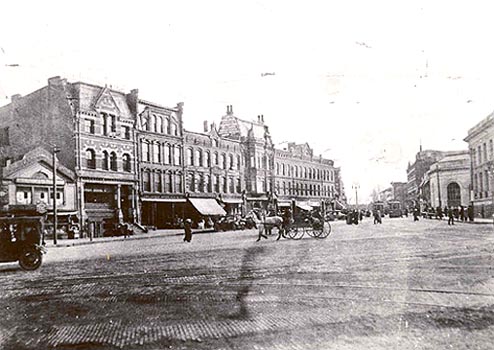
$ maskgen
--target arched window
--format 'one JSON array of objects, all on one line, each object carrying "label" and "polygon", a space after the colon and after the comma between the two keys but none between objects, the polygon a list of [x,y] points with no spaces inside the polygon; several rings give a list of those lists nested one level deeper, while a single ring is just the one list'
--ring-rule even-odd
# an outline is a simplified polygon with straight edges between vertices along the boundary
[{"label": "arched window", "polygon": [[163,122],[162,121],[162,117],[160,116],[156,116],[156,132],[161,133],[163,132],[162,127]]},{"label": "arched window", "polygon": [[229,166],[230,169],[234,169],[235,166],[234,161],[234,157],[231,153],[229,156],[229,164],[230,168]]},{"label": "arched window", "polygon": [[169,117],[167,117],[164,119],[163,132],[169,134],[170,134],[170,122]]},{"label": "arched window", "polygon": [[203,153],[201,149],[197,149],[196,154],[197,161],[197,165],[202,167],[203,165],[204,167],[203,160]]},{"label": "arched window", "polygon": [[181,159],[182,153],[181,155],[182,150],[180,146],[175,145],[174,148],[174,165],[181,165]]},{"label": "arched window", "polygon": [[227,178],[225,177],[222,178],[223,184],[223,193],[228,193],[228,185]]},{"label": "arched window", "polygon": [[117,160],[117,156],[115,152],[111,152],[110,157],[110,164],[111,170],[116,171],[118,170]]},{"label": "arched window", "polygon": [[213,165],[218,166],[219,164],[219,159],[218,154],[219,153],[215,152],[213,154]]},{"label": "arched window", "polygon": [[141,116],[141,124],[142,130],[148,130],[149,122],[149,120],[148,115],[144,114],[142,115]]},{"label": "arched window", "polygon": [[178,135],[177,127],[175,123],[171,122],[170,134],[175,136],[179,136]]},{"label": "arched window", "polygon": [[209,152],[205,152],[205,166],[207,167],[211,167],[211,161],[210,154]]},{"label": "arched window", "polygon": [[461,191],[460,187],[457,182],[453,182],[447,185],[447,194],[448,206],[457,207],[461,206]]},{"label": "arched window", "polygon": [[182,175],[180,172],[176,172],[178,173],[175,173],[175,193],[179,193],[183,192],[182,179]]},{"label": "arched window", "polygon": [[148,131],[156,131],[155,126],[156,128],[156,116],[153,114],[151,114],[148,126]]},{"label": "arched window", "polygon": [[92,149],[87,149],[86,152],[86,164],[87,168],[92,169],[96,169],[96,162],[95,151]]},{"label": "arched window", "polygon": [[164,145],[164,163],[168,165],[171,164],[171,146],[169,144],[165,144],[167,145]]},{"label": "arched window", "polygon": [[188,148],[187,151],[187,165],[192,166],[194,165],[194,154],[192,149],[190,148]]},{"label": "arched window", "polygon": [[194,192],[196,191],[196,184],[195,173],[191,172],[189,174],[189,180],[190,178],[189,185],[189,191]]},{"label": "arched window", "polygon": [[104,170],[109,170],[109,164],[110,160],[109,157],[109,153],[107,151],[103,151],[102,168]]},{"label": "arched window", "polygon": [[131,162],[130,155],[128,154],[123,154],[122,158],[123,166],[123,170],[126,172],[131,172],[132,168],[131,166]]},{"label": "arched window", "polygon": [[237,155],[237,169],[238,171],[241,167],[241,156],[239,155]]},{"label": "arched window", "polygon": [[227,159],[226,154],[223,153],[221,156],[222,158],[222,169],[227,169]]}]

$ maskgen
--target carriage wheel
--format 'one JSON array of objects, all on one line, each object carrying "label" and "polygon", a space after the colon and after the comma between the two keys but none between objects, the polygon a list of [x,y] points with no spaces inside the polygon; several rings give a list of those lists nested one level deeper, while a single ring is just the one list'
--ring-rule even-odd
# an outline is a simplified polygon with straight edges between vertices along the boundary
[{"label": "carriage wheel", "polygon": [[318,231],[319,234],[315,237],[318,238],[322,238],[320,239],[327,238],[331,232],[331,227],[330,223],[325,221],[323,224],[323,226],[320,231]]},{"label": "carriage wheel", "polygon": [[308,235],[314,238],[317,238],[319,235],[319,231],[314,229],[313,227],[309,227],[305,229]]},{"label": "carriage wheel", "polygon": [[300,229],[297,227],[291,227],[286,234],[290,239],[298,240],[302,238],[304,234],[304,230]]}]

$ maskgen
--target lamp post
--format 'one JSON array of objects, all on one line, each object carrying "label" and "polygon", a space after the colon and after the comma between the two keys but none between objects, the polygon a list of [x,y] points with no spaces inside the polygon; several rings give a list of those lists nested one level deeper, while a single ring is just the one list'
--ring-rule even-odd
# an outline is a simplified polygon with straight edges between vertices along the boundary
[{"label": "lamp post", "polygon": [[352,184],[352,189],[356,190],[355,191],[355,196],[356,206],[357,216],[355,220],[358,222],[359,218],[358,200],[358,192],[359,186],[358,184],[354,184],[353,186]]},{"label": "lamp post", "polygon": [[52,150],[53,162],[53,216],[53,242],[55,246],[57,243],[57,195],[56,178],[57,160],[56,155],[60,150],[56,147],[58,146],[54,145]]}]

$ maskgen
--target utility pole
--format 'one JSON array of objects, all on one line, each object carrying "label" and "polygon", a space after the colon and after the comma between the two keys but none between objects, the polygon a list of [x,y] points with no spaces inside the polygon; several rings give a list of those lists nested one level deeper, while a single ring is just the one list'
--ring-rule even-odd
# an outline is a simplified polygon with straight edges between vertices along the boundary
[{"label": "utility pole", "polygon": [[53,242],[55,246],[57,243],[57,189],[56,185],[57,163],[56,152],[57,154],[60,150],[56,147],[58,146],[54,145],[52,150],[53,162]]}]

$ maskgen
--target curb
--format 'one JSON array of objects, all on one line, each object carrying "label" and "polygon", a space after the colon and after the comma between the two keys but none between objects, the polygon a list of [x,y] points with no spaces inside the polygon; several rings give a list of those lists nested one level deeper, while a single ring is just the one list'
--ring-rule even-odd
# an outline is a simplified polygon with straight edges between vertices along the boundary
[{"label": "curb", "polygon": [[[136,235],[133,235],[126,237],[121,236],[113,237],[96,238],[92,240],[80,240],[76,239],[68,241],[58,242],[56,245],[51,242],[47,243],[44,247],[51,248],[61,248],[95,244],[117,242],[122,241],[133,240],[137,240],[157,238],[167,236],[182,236],[185,234],[182,232],[171,232],[167,232],[157,233],[144,233]],[[204,230],[198,230],[191,232],[194,234],[203,234],[216,232],[211,229],[206,229]]]}]

